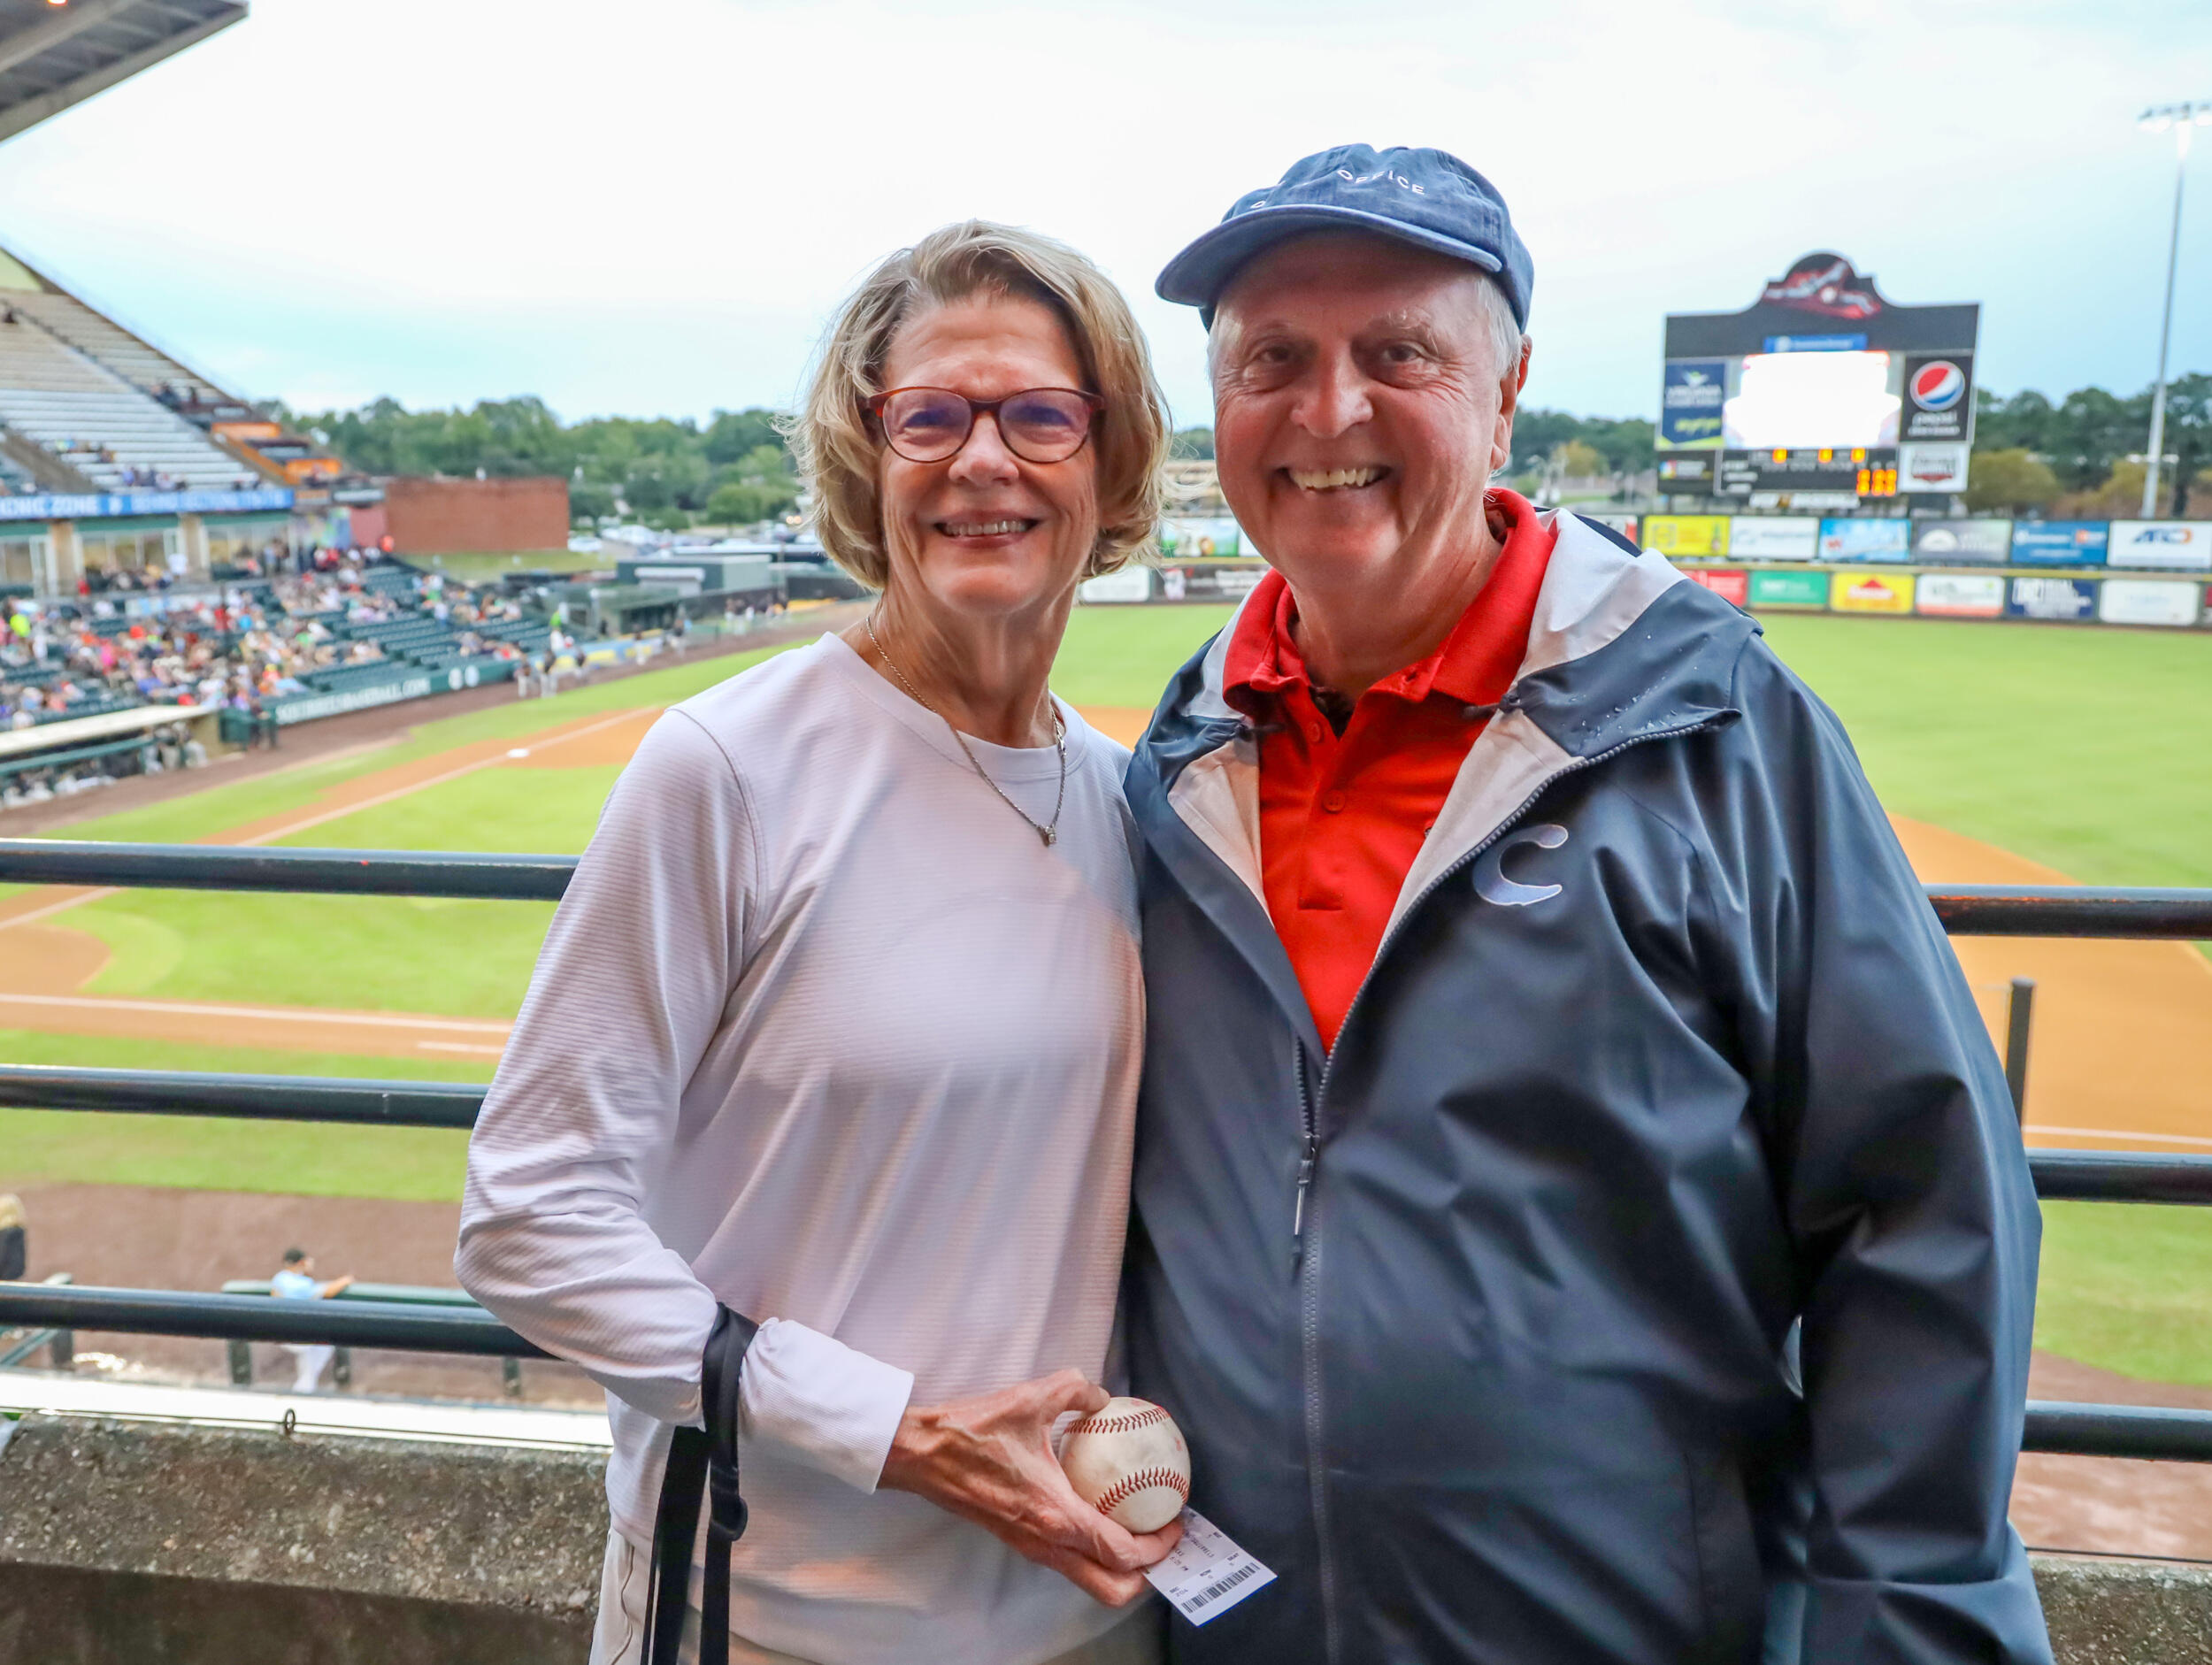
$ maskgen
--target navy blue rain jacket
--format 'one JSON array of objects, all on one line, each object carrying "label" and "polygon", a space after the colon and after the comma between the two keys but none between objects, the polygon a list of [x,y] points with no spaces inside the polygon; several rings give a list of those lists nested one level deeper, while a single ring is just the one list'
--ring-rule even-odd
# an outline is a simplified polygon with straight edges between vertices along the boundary
[{"label": "navy blue rain jacket", "polygon": [[2002,1072],[1957,963],[1834,716],[1778,662],[1746,615],[1590,524],[1563,513],[1525,665],[1459,773],[1332,1052],[1325,1052],[1261,896],[1255,740],[1220,693],[1226,630],[1177,675],[1130,767],[1128,794],[1141,832],[1149,1040],[1140,1113],[1128,1309],[1133,1390],[1170,1408],[1193,1449],[1195,1505],[1279,1577],[1202,1629],[1175,1622],[1176,1660],[1283,1665],[1464,1661],[1514,1665],[1802,1661],[1821,1665],[2048,1661],[2048,1644],[2025,1553],[2005,1515],[2024,1416],[2039,1219]]}]

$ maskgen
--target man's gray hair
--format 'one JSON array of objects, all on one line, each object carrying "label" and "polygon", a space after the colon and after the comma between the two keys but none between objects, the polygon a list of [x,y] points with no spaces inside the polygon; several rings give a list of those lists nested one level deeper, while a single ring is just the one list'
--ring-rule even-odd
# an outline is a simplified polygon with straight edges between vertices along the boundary
[{"label": "man's gray hair", "polygon": [[1501,378],[1514,375],[1519,364],[1524,347],[1524,332],[1515,318],[1503,287],[1494,275],[1484,272],[1480,287],[1483,306],[1490,326],[1496,364]]}]

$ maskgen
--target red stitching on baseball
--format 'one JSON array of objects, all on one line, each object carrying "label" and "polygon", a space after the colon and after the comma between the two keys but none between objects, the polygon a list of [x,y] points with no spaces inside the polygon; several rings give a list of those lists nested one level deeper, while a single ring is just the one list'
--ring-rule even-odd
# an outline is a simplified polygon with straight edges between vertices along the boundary
[{"label": "red stitching on baseball", "polygon": [[1162,1466],[1134,1470],[1122,1477],[1098,1499],[1094,1506],[1103,1513],[1109,1514],[1140,1492],[1156,1486],[1164,1486],[1175,1492],[1187,1502],[1190,1485],[1186,1477]]},{"label": "red stitching on baseball", "polygon": [[1111,1416],[1100,1415],[1080,1420],[1071,1426],[1070,1434],[1115,1433],[1130,1431],[1167,1420],[1165,1410],[1155,1405],[1148,1405],[1140,1411],[1116,1414]]}]

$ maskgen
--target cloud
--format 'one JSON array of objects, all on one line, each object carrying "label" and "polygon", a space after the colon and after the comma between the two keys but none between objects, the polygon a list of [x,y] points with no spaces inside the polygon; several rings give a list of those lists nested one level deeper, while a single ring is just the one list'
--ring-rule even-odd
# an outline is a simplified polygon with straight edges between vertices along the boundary
[{"label": "cloud", "polygon": [[[1939,8],[1875,0],[1816,10],[1708,0],[1656,9],[1564,0],[1531,12],[1419,3],[1368,13],[1310,0],[1138,0],[1048,7],[655,0],[616,12],[577,0],[258,0],[248,21],[10,143],[0,210],[17,249],[241,390],[312,404],[390,393],[414,405],[536,391],[567,415],[788,403],[835,301],[876,257],[940,222],[972,214],[1038,226],[1092,252],[1135,299],[1180,418],[1205,419],[1202,341],[1194,317],[1149,295],[1157,267],[1234,197],[1305,152],[1348,139],[1441,144],[1476,163],[1504,188],[1537,257],[1535,402],[1586,410],[1648,411],[1655,402],[1661,316],[1669,310],[1732,310],[1807,249],[1841,249],[1901,302],[1983,301],[1985,386],[2142,385],[2153,368],[2171,179],[2170,145],[2131,127],[2142,104],[2212,88],[2212,43],[2177,0],[2129,6],[1960,0]],[[2176,366],[2212,366],[2212,311],[2177,315]],[[2212,282],[2212,209],[2190,227],[2185,270]]]}]

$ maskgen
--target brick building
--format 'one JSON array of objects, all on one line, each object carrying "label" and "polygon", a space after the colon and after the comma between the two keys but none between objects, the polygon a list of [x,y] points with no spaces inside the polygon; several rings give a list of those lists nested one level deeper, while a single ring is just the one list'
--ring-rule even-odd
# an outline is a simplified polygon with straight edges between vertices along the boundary
[{"label": "brick building", "polygon": [[384,481],[386,522],[398,555],[408,556],[483,552],[526,552],[565,549],[569,533],[568,481],[560,476],[480,480],[400,477]]}]

